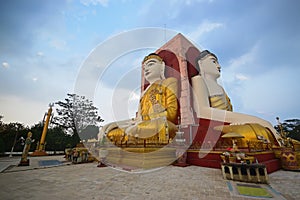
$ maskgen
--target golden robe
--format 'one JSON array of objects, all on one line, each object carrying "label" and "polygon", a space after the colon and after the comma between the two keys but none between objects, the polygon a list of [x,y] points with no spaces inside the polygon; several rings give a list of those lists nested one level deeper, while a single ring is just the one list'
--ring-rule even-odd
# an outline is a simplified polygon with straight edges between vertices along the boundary
[{"label": "golden robe", "polygon": [[[223,134],[235,132],[245,137],[243,138],[239,138],[237,139],[237,143],[238,147],[246,148],[249,146],[249,142],[252,144],[264,143],[265,144],[270,144],[273,146],[279,146],[279,145],[273,133],[267,128],[257,123],[245,123],[247,124],[233,125],[223,125],[221,129],[221,130]],[[230,138],[233,139],[235,138]]]},{"label": "golden robe", "polygon": [[220,95],[216,95],[209,97],[210,106],[214,108],[220,109],[222,110],[233,111],[233,108],[229,98],[225,92],[223,93],[225,94]]},{"label": "golden robe", "polygon": [[118,128],[111,131],[107,133],[107,137],[113,141],[119,143],[123,143],[131,139],[129,138],[148,140],[149,142],[154,141],[158,141],[161,143],[167,143],[170,138],[174,138],[177,127],[175,124],[177,124],[178,110],[178,102],[177,98],[178,90],[178,82],[176,78],[171,77],[163,80],[157,81],[149,86],[144,92],[140,100],[138,114],[137,118],[143,119],[137,124],[126,127]]}]

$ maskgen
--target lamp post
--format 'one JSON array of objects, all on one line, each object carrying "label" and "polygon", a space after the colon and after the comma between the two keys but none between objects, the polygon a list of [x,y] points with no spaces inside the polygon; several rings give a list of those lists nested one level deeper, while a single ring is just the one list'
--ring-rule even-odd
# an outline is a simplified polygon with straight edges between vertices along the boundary
[{"label": "lamp post", "polygon": [[11,151],[9,157],[11,158],[12,157],[12,153],[14,149],[14,147],[16,143],[18,133],[17,130],[15,136],[14,140],[13,145],[11,149]]},{"label": "lamp post", "polygon": [[11,149],[11,151],[9,157],[11,158],[12,157],[12,153],[16,144],[17,140],[18,133],[19,129],[17,124],[15,124],[16,132],[14,140],[13,145]]}]

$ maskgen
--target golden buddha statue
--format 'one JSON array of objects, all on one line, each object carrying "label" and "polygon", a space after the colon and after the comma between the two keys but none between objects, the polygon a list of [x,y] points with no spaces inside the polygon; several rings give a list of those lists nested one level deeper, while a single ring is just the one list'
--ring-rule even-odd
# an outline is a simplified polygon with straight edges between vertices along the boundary
[{"label": "golden buddha statue", "polygon": [[240,140],[240,145],[246,148],[249,141],[261,141],[267,143],[271,143],[272,145],[279,146],[278,140],[279,136],[273,126],[269,122],[254,116],[233,112],[232,106],[229,98],[221,85],[218,84],[217,80],[220,76],[221,66],[219,65],[217,56],[207,50],[201,52],[197,60],[197,66],[199,74],[193,77],[192,78],[192,86],[194,93],[194,108],[198,118],[202,118],[225,122],[230,124],[220,127],[216,127],[216,130],[220,130],[223,133],[235,132],[245,137]]},{"label": "golden buddha statue", "polygon": [[137,116],[133,119],[109,123],[102,128],[102,131],[108,139],[116,144],[123,144],[127,142],[127,144],[136,143],[140,141],[151,143],[167,144],[169,140],[175,137],[175,133],[177,129],[176,122],[177,124],[178,103],[177,99],[178,89],[178,79],[171,77],[166,79],[164,75],[165,68],[165,64],[162,58],[157,54],[152,53],[145,57],[142,63],[145,78],[150,84],[141,95]]}]

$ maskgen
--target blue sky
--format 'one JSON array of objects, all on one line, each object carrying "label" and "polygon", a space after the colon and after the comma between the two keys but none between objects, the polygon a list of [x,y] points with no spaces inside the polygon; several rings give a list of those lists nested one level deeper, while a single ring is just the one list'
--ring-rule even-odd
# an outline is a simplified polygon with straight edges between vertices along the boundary
[{"label": "blue sky", "polygon": [[[220,80],[232,101],[235,111],[254,115],[265,119],[275,124],[275,117],[279,115],[280,119],[299,118],[300,109],[299,105],[300,93],[299,81],[300,67],[300,31],[299,14],[300,2],[296,0],[193,0],[183,1],[179,0],[151,1],[129,0],[43,0],[1,0],[0,5],[0,63],[0,115],[4,116],[4,122],[20,122],[26,125],[32,125],[42,120],[49,103],[64,99],[67,93],[73,93],[76,81],[84,62],[95,48],[109,39],[123,32],[139,28],[153,27],[171,30],[183,34],[201,48],[208,49],[216,54],[222,67],[222,76]],[[134,54],[121,56],[111,64],[111,69],[106,71],[108,77],[121,72],[125,74],[140,74],[139,67],[140,60],[150,49],[144,49]],[[113,88],[105,78],[100,78],[94,97],[95,105],[99,108],[99,112],[106,122],[114,120],[108,103],[114,94]],[[139,78],[132,80],[129,85],[138,85],[130,87],[132,99],[137,99],[138,94]],[[128,116],[132,114],[137,101],[132,101],[129,106]],[[100,83],[103,79],[105,84]]]}]

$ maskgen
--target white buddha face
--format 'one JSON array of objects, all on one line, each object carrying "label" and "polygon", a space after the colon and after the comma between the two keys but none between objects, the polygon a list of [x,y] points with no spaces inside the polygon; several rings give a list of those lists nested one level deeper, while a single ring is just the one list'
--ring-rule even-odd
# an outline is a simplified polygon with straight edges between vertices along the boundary
[{"label": "white buddha face", "polygon": [[215,57],[211,55],[210,55],[205,56],[205,57],[198,61],[198,63],[200,67],[200,73],[206,75],[214,77],[212,78],[216,78],[220,77],[221,67],[218,62],[216,58]]},{"label": "white buddha face", "polygon": [[160,80],[164,78],[163,73],[164,73],[164,69],[165,65],[164,62],[162,62],[154,58],[152,58],[148,60],[143,64],[144,70],[144,75],[146,80],[150,83],[152,83],[158,80]]}]

